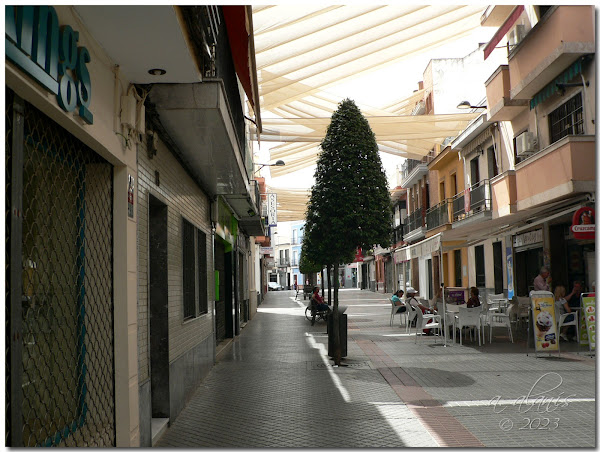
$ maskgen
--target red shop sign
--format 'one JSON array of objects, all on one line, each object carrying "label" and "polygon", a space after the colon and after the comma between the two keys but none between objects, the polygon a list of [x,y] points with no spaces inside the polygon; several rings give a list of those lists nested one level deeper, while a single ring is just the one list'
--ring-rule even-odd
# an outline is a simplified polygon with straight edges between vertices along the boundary
[{"label": "red shop sign", "polygon": [[595,239],[595,210],[590,207],[583,207],[574,212],[571,229],[573,233],[574,238],[579,239]]}]

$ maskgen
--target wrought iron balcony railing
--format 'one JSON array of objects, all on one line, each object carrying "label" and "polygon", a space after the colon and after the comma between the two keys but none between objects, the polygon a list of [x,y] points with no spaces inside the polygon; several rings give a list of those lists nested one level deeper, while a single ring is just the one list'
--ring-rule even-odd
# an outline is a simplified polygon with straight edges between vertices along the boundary
[{"label": "wrought iron balcony railing", "polygon": [[425,226],[423,211],[423,208],[419,208],[409,215],[407,219],[408,220],[407,225],[407,232],[411,232],[421,227]]},{"label": "wrought iron balcony railing", "polygon": [[456,195],[452,199],[452,220],[453,222],[461,220],[482,211],[488,211],[492,209],[491,196],[491,192],[489,180],[485,179],[468,188],[464,191]]},{"label": "wrought iron balcony railing", "polygon": [[428,230],[430,230],[449,223],[452,216],[450,212],[452,205],[446,198],[440,203],[434,206],[427,210],[426,217],[426,225]]}]

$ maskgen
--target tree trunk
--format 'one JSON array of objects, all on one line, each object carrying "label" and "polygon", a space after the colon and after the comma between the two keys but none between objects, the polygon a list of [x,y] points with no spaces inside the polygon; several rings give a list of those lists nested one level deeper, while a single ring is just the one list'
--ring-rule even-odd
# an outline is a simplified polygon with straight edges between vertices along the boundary
[{"label": "tree trunk", "polygon": [[332,286],[331,288],[332,280],[331,273],[332,269],[332,265],[328,263],[327,268],[327,277],[328,285],[327,283],[328,289],[328,305],[330,305],[331,307],[332,301],[332,296],[331,292]]},{"label": "tree trunk", "polygon": [[[339,327],[340,323],[339,314],[338,303],[338,299],[339,279],[336,277],[334,281],[334,293],[333,316],[333,352],[334,364],[339,366],[341,362],[341,344]],[[337,277],[339,265],[336,261],[334,264],[334,276],[335,274]]]}]

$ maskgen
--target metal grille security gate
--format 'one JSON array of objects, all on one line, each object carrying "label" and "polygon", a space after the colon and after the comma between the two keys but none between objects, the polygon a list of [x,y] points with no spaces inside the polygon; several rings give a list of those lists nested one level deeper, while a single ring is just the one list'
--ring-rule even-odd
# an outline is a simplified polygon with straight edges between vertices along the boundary
[{"label": "metal grille security gate", "polygon": [[33,107],[6,89],[6,213],[7,233],[6,246],[7,390],[7,446],[85,446],[102,447],[115,445],[113,296],[112,166]]}]

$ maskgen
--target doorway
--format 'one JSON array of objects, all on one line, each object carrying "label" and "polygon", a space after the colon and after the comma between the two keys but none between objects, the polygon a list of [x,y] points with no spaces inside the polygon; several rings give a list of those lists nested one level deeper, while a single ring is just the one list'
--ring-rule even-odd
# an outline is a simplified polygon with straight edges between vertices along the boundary
[{"label": "doorway", "polygon": [[516,250],[515,259],[515,277],[516,295],[521,296],[528,296],[530,290],[533,290],[533,280],[539,273],[540,268],[543,266],[543,248],[541,247],[525,250]]},{"label": "doorway", "polygon": [[150,363],[152,419],[169,418],[170,408],[169,381],[168,295],[168,271],[167,206],[150,194],[149,199],[149,293],[150,315]]},{"label": "doorway", "polygon": [[503,293],[503,276],[502,253],[502,242],[493,242],[493,254],[494,276],[494,293],[497,294]]}]

